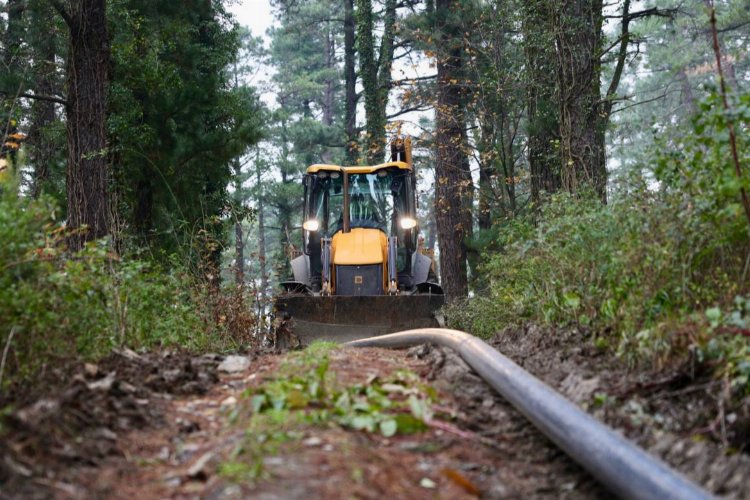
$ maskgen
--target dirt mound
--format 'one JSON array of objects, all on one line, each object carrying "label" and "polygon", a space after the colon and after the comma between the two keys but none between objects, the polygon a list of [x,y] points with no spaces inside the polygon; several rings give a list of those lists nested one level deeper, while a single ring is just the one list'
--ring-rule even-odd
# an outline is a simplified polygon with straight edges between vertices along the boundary
[{"label": "dirt mound", "polygon": [[616,429],[714,493],[744,499],[750,489],[750,460],[748,442],[748,399],[733,408],[729,408],[727,389],[723,381],[712,379],[707,370],[687,359],[658,370],[631,369],[621,360],[595,346],[591,335],[583,328],[556,329],[527,325],[520,328],[508,328],[491,339],[489,343],[524,368],[609,425]]},{"label": "dirt mound", "polygon": [[78,366],[60,386],[45,396],[22,405],[4,416],[0,422],[0,490],[13,491],[20,497],[45,497],[49,495],[48,489],[55,487],[55,472],[73,464],[96,465],[106,457],[121,454],[120,437],[131,430],[161,425],[163,421],[163,401],[173,395],[204,394],[218,379],[216,368],[220,359],[216,356],[193,357],[184,353],[166,353],[143,355],[127,350],[120,350],[96,365],[88,364]]}]

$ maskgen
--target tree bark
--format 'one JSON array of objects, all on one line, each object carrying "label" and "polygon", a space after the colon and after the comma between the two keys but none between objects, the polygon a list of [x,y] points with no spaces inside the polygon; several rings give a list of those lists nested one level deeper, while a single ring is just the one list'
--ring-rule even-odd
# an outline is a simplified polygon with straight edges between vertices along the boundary
[{"label": "tree bark", "polygon": [[[49,137],[48,127],[56,121],[55,103],[47,100],[34,100],[32,107],[32,115],[28,139],[30,163],[34,166],[34,175],[32,187],[32,197],[37,198],[41,195],[50,176],[50,169],[55,159],[55,144]],[[34,45],[34,54],[33,73],[35,78],[34,95],[55,95],[60,90],[56,88],[55,73],[56,66],[55,59],[57,54],[56,37],[55,33],[45,33]],[[32,21],[41,25],[50,14],[48,6],[41,5],[32,11]]]},{"label": "tree bark", "polygon": [[[245,272],[244,239],[242,223],[242,216],[235,216],[235,221],[234,226],[235,232],[235,283],[238,288],[243,288],[245,281]],[[234,179],[234,199],[237,206],[242,206],[242,183],[240,158],[236,157],[233,161]],[[235,82],[238,80],[235,76]]]},{"label": "tree bark", "polygon": [[523,3],[524,15],[523,21],[524,45],[528,82],[526,96],[528,119],[526,132],[528,137],[528,159],[530,170],[532,200],[539,203],[541,192],[554,193],[561,188],[559,151],[554,145],[559,139],[559,126],[558,107],[555,102],[557,82],[554,67],[554,37],[551,20],[553,13],[549,0],[531,0]]},{"label": "tree bark", "polygon": [[357,47],[360,58],[360,72],[365,100],[367,161],[371,164],[377,164],[384,160],[386,140],[385,136],[387,120],[386,112],[391,80],[391,71],[393,59],[395,35],[396,12],[397,4],[396,0],[385,0],[383,36],[380,41],[379,54],[375,57],[375,41],[373,33],[374,23],[371,0],[357,0]]},{"label": "tree bark", "polygon": [[471,204],[473,187],[466,152],[466,122],[461,84],[462,76],[462,53],[461,28],[457,24],[457,0],[436,0],[436,38],[438,42],[437,75],[438,91],[436,113],[436,162],[435,167],[436,189],[435,206],[438,238],[440,249],[440,262],[441,280],[449,303],[466,296],[468,292],[467,269],[467,249],[466,242],[472,232]]},{"label": "tree bark", "polygon": [[356,90],[356,77],[355,58],[356,54],[355,43],[355,31],[354,0],[344,0],[345,6],[344,38],[345,90],[345,128],[347,140],[346,151],[346,163],[349,165],[355,165],[358,161],[359,154],[358,149],[356,122],[356,111],[358,100]]},{"label": "tree bark", "polygon": [[67,189],[68,227],[78,231],[71,237],[70,244],[72,251],[82,248],[85,242],[105,236],[109,233],[111,216],[110,212],[109,171],[106,132],[107,91],[109,79],[109,58],[110,52],[107,27],[106,0],[73,0],[68,11],[64,9],[57,3],[53,4],[64,18],[69,29],[69,48],[66,69],[68,102],[66,107],[68,144]]},{"label": "tree bark", "polygon": [[602,34],[602,0],[565,0],[555,11],[555,29],[557,56],[557,82],[559,101],[561,173],[562,186],[569,192],[577,193],[588,186],[606,203],[607,174],[604,162],[603,134],[600,102],[601,98],[600,85],[601,70],[600,57]]},{"label": "tree bark", "polygon": [[25,31],[23,19],[26,9],[27,0],[8,0],[5,10],[7,17],[7,24],[3,39],[5,50],[3,57],[4,66],[4,70],[15,74],[21,66],[21,49]]},{"label": "tree bark", "polygon": [[264,199],[262,189],[260,163],[256,156],[256,184],[258,191],[258,254],[261,282],[261,296],[264,297],[268,289],[268,274],[267,269],[265,225],[265,218]]}]

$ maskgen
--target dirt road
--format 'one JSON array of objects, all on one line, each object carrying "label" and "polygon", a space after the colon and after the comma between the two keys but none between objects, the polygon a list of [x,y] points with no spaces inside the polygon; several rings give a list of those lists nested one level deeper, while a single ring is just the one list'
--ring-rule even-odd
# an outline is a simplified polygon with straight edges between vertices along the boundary
[{"label": "dirt road", "polygon": [[[325,346],[309,353],[255,355],[233,372],[219,372],[220,356],[192,357],[177,353],[137,354],[125,350],[95,366],[80,366],[72,380],[53,394],[26,402],[6,418],[0,444],[0,498],[337,498],[605,498],[609,494],[481,382],[453,353],[423,346],[409,351],[355,350]],[[695,397],[702,380],[667,380],[668,374],[631,373],[594,348],[581,331],[550,332],[532,327],[504,332],[492,342],[512,358],[566,394],[717,493],[742,498],[749,493],[750,461],[744,453],[731,453],[708,433],[696,433],[697,413],[713,411],[704,397]],[[692,408],[680,397],[691,397]]]}]

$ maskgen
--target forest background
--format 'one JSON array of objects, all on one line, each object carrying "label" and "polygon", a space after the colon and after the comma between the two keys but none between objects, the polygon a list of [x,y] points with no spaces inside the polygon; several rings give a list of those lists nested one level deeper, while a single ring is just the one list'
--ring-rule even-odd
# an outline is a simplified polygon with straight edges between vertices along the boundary
[{"label": "forest background", "polygon": [[[270,330],[270,300],[300,242],[301,175],[307,165],[318,162],[349,164],[382,162],[388,135],[400,132],[414,134],[424,248],[434,253],[450,304],[445,313],[450,324],[484,337],[512,323],[579,324],[590,330],[598,348],[615,350],[633,364],[688,359],[715,372],[736,395],[750,390],[750,332],[748,163],[750,6],[745,2],[546,0],[272,0],[275,23],[263,39],[238,26],[220,0],[5,0],[1,5],[0,123],[5,155],[0,204],[0,384],[25,384],[81,357],[96,358],[116,347],[182,346],[192,349],[228,349],[260,342]],[[267,86],[256,88],[261,67],[271,75]]]}]

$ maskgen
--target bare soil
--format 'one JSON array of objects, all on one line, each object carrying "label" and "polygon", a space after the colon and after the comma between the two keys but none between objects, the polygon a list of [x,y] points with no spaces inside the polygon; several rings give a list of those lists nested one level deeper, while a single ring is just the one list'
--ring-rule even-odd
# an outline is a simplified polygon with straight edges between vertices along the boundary
[{"label": "bare soil", "polygon": [[[348,430],[334,424],[300,427],[300,433],[262,458],[263,474],[243,481],[220,473],[222,465],[233,459],[247,429],[238,414],[249,411],[249,401],[242,393],[276,376],[285,355],[271,354],[253,357],[249,369],[235,374],[218,374],[219,356],[194,357],[180,353],[136,354],[125,350],[96,365],[80,366],[52,393],[15,403],[15,409],[3,418],[0,439],[0,498],[341,498],[609,498],[609,494],[487,386],[452,352],[425,346],[406,351],[340,349],[332,352],[330,369],[342,383],[361,383],[407,367],[438,390],[437,412],[442,416],[424,432],[386,438],[379,434]],[[721,384],[679,365],[654,372],[632,370],[593,347],[590,337],[581,330],[552,331],[530,326],[504,331],[491,340],[491,344],[579,404],[717,494],[735,498],[750,498],[750,460],[742,451],[744,407],[722,408]]]},{"label": "bare soil", "polygon": [[727,382],[713,378],[705,368],[698,365],[692,359],[676,360],[658,370],[630,367],[612,355],[596,348],[590,334],[584,329],[570,327],[563,330],[528,325],[522,328],[509,328],[492,338],[490,344],[570,399],[597,417],[715,494],[732,498],[750,498],[750,433],[750,398],[732,404]]}]

